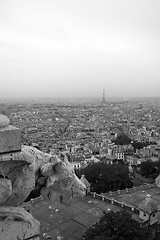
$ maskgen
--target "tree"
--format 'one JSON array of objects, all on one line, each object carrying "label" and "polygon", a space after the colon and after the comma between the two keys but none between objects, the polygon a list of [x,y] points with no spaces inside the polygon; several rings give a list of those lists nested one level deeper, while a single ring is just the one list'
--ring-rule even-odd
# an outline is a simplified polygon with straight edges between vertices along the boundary
[{"label": "tree", "polygon": [[132,215],[127,212],[123,210],[115,213],[111,211],[107,213],[105,213],[99,221],[99,222],[94,225],[88,229],[87,230],[84,234],[83,237],[84,240],[146,240],[148,239],[147,234],[147,229],[145,228],[141,228],[140,223],[133,219],[132,220]]},{"label": "tree", "polygon": [[79,177],[83,174],[84,174],[87,179],[91,184],[91,191],[95,191],[95,192],[99,193],[118,190],[118,189],[122,189],[132,187],[133,185],[130,179],[129,174],[128,166],[123,164],[114,164],[112,165],[104,163],[99,162],[97,163],[91,164],[89,165],[85,168],[81,169],[76,172]]},{"label": "tree", "polygon": [[158,167],[158,164],[154,163],[150,161],[145,161],[147,162],[142,162],[140,166],[140,174],[145,177],[147,178],[151,178],[155,179],[158,175],[159,169],[155,166],[157,165]]},{"label": "tree", "polygon": [[144,146],[145,145],[141,142],[137,141],[133,141],[132,146],[134,147],[134,151],[137,149],[142,149]]},{"label": "tree", "polygon": [[131,143],[132,139],[128,137],[125,133],[120,133],[122,134],[118,134],[116,139],[114,141],[116,145],[127,145]]},{"label": "tree", "polygon": [[150,145],[155,145],[158,143],[154,142],[147,142],[149,141],[144,142],[140,142],[136,140],[135,139],[132,143],[133,148],[134,146],[134,151],[136,151],[136,149],[144,149],[142,148],[146,147]]}]

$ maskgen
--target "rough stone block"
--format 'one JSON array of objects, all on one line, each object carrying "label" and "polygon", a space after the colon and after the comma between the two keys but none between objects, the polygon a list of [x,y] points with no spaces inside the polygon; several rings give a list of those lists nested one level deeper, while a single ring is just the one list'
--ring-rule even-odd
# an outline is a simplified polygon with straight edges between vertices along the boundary
[{"label": "rough stone block", "polygon": [[10,125],[4,128],[0,129],[0,154],[3,153],[11,152],[13,151],[17,151],[21,150],[21,130],[18,128],[14,127]]},{"label": "rough stone block", "polygon": [[31,214],[27,212],[22,208],[14,208],[7,207],[9,208],[0,207],[0,217],[1,215],[0,222],[0,239],[3,240],[24,240],[28,239],[39,240],[40,224],[40,222],[35,219]]}]

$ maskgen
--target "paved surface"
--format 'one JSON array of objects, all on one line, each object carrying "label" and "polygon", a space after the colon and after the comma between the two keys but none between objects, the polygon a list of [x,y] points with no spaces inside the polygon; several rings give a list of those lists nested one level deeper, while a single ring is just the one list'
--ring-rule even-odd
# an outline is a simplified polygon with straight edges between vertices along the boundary
[{"label": "paved surface", "polygon": [[[41,230],[40,239],[42,240],[50,236],[50,239],[76,240],[82,239],[82,235],[87,229],[90,226],[97,222],[103,215],[103,211],[111,211],[109,210],[117,211],[121,209],[120,207],[95,199],[89,196],[85,196],[84,198],[73,199],[71,204],[67,206],[63,205],[59,203],[48,204],[47,202],[42,201],[35,203],[32,207],[32,212],[33,216],[41,222]],[[62,236],[62,238],[57,238],[58,235]]]},{"label": "paved surface", "polygon": [[158,207],[159,210],[160,208],[160,188],[155,187],[146,189],[140,190],[138,190],[124,194],[121,194],[111,197],[121,202],[126,202],[124,203],[132,204],[134,206],[139,207],[139,205],[143,202],[146,197],[147,194],[150,194],[152,199],[154,202]]},{"label": "paved surface", "polygon": [[[40,240],[48,239],[57,240],[55,239],[64,240],[82,240],[82,236],[85,231],[91,226],[99,220],[103,215],[103,211],[109,211],[111,210],[115,212],[123,209],[118,206],[96,199],[91,196],[86,196],[83,198],[79,198],[73,199],[70,205],[63,205],[59,203],[54,203],[50,204],[44,201],[40,201],[32,205],[32,213],[35,218],[40,221],[41,227]],[[138,190],[129,193],[112,196],[115,199],[138,207],[142,203],[148,193],[151,195],[153,200],[158,206],[160,210],[160,189],[156,187],[147,189],[143,190]],[[135,218],[139,216],[136,214]]]}]

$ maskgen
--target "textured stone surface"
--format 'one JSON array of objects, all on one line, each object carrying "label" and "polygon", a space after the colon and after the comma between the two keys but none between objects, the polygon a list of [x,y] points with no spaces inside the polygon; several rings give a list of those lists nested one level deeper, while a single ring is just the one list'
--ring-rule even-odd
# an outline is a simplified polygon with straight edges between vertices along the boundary
[{"label": "textured stone surface", "polygon": [[0,205],[4,202],[11,196],[12,192],[12,184],[11,180],[6,179],[4,178],[0,178],[0,197],[1,195],[0,201]]},{"label": "textured stone surface", "polygon": [[10,152],[15,151],[19,151],[21,148],[21,130],[17,128],[10,125],[4,128],[0,128],[0,153]]},{"label": "textured stone surface", "polygon": [[18,166],[8,173],[7,176],[11,181],[12,183],[12,193],[10,197],[5,201],[3,205],[8,206],[17,206],[21,204],[35,187],[35,176],[34,167],[31,165],[21,165],[23,166]]},{"label": "textured stone surface", "polygon": [[76,175],[70,163],[66,160],[65,160],[58,163],[54,166],[54,174],[53,174],[47,178],[46,183],[43,187],[41,191],[41,193],[45,200],[51,201],[52,202],[56,200],[59,198],[62,203],[67,204],[71,199],[74,195],[78,195],[83,196],[85,195],[86,186],[80,180]]},{"label": "textured stone surface", "polygon": [[34,218],[33,218],[31,214],[27,212],[22,208],[0,207],[0,239],[7,240],[24,240],[33,237],[39,235],[40,229],[40,223]]},{"label": "textured stone surface", "polygon": [[40,167],[44,165],[45,164],[49,163],[53,163],[54,165],[59,162],[61,162],[61,161],[57,156],[50,154],[45,153],[41,151],[36,148],[29,146],[22,145],[22,150],[23,154],[27,154],[28,156],[28,154],[33,157],[34,161],[34,165],[36,170],[40,170]]},{"label": "textured stone surface", "polygon": [[[13,163],[14,161],[18,162],[22,162],[26,164],[29,163],[27,164],[33,163],[34,159],[33,155],[32,155],[28,153],[26,153],[22,151],[17,151],[19,152],[14,152],[2,154],[0,154],[0,162],[6,162],[8,166],[11,161],[13,166],[14,165],[16,164],[14,163]],[[19,163],[15,163],[17,164]]]},{"label": "textured stone surface", "polygon": [[9,118],[4,115],[0,114],[0,128],[3,128],[9,125],[10,123],[10,122]]},{"label": "textured stone surface", "polygon": [[[11,160],[9,155],[9,159],[5,158],[5,161],[0,161],[0,173],[1,177],[0,180],[2,182],[5,178],[11,181],[12,185],[12,191],[8,199],[4,200],[4,185],[3,188],[3,197],[0,193],[0,199],[1,205],[6,206],[17,206],[23,203],[30,193],[35,187],[40,190],[43,197],[52,202],[54,198],[55,200],[54,193],[56,197],[64,197],[61,199],[64,204],[65,199],[70,199],[74,193],[83,196],[85,195],[86,186],[84,185],[76,175],[73,169],[71,164],[66,159],[62,160],[56,157],[49,154],[44,153],[33,147],[27,146],[22,146],[22,151],[17,154],[17,161],[15,157]],[[6,185],[6,187],[6,193],[8,190]],[[27,162],[27,157],[30,159]]]},{"label": "textured stone surface", "polygon": [[160,174],[155,180],[156,185],[159,189],[160,187]]},{"label": "textured stone surface", "polygon": [[53,165],[53,163],[47,163],[43,165],[40,169],[42,175],[45,176],[49,177],[50,176],[54,174]]}]

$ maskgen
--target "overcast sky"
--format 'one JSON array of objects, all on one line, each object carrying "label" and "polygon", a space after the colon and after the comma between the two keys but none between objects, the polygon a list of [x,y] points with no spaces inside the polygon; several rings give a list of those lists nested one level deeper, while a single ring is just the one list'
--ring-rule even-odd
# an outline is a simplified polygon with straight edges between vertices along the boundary
[{"label": "overcast sky", "polygon": [[88,96],[95,97],[101,97],[104,88],[106,92],[106,97],[133,97],[160,96],[160,0],[0,0],[0,97],[84,97]]}]

